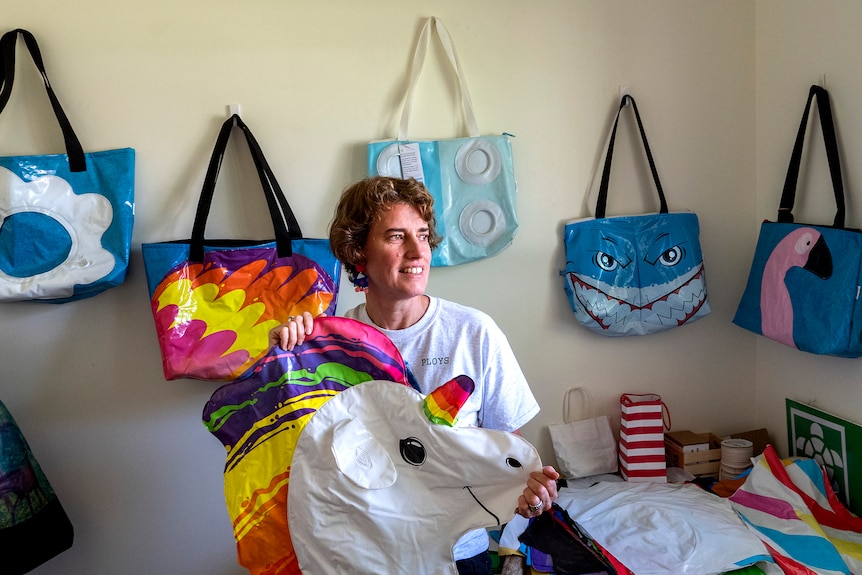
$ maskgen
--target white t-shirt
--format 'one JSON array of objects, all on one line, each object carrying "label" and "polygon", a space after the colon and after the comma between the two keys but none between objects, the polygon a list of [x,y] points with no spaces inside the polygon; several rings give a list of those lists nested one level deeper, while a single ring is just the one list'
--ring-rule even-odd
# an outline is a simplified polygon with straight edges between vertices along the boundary
[{"label": "white t-shirt", "polygon": [[[430,305],[423,317],[416,324],[401,330],[387,330],[375,325],[366,312],[365,303],[346,311],[345,316],[378,328],[393,341],[416,379],[423,394],[427,394],[457,375],[468,375],[474,382],[476,388],[458,414],[458,425],[470,425],[511,432],[520,428],[534,417],[540,410],[505,335],[490,317],[481,311],[431,296]],[[488,537],[484,529],[468,532],[455,544],[454,551],[456,560],[470,558],[488,549]]]}]

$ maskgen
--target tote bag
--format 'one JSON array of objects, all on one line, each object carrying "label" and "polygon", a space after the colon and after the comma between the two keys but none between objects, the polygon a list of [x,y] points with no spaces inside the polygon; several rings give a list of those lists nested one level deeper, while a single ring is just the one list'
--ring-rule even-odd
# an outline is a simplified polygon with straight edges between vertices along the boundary
[{"label": "tote bag", "polygon": [[253,368],[247,378],[221,386],[213,393],[203,410],[202,417],[205,427],[225,446],[224,489],[227,508],[236,541],[239,564],[248,569],[251,575],[278,575],[300,573],[289,530],[287,505],[293,456],[300,434],[318,409],[340,392],[355,385],[373,380],[386,380],[408,385],[407,367],[394,344],[379,330],[355,320],[339,317],[321,317],[314,321],[314,332],[290,352],[274,346]]},{"label": "tote bag", "polygon": [[[331,252],[328,239],[306,239],[252,132],[238,115],[232,115],[221,127],[205,178],[190,239],[144,244],[142,248],[152,309],[166,379],[188,378],[215,381],[236,380],[268,351],[268,331],[302,312],[334,314],[341,265]],[[234,126],[242,132],[249,146],[269,209],[276,240],[205,240],[204,233],[221,162]]]},{"label": "tote bag", "polygon": [[[577,321],[594,332],[606,336],[622,336],[651,334],[694,322],[710,313],[699,233],[699,223],[696,214],[689,212],[670,213],[635,100],[627,94],[621,100],[609,141],[596,206],[595,217],[570,221],[564,227],[566,266],[563,272],[565,290]],[[608,188],[617,127],[621,113],[629,102],[635,116],[660,202],[659,213],[642,215],[605,217]]]},{"label": "tote bag", "polygon": [[[746,287],[733,320],[736,325],[791,347],[815,354],[855,357],[862,355],[862,307],[859,302],[859,292],[862,285],[862,232],[845,227],[845,196],[838,148],[828,91],[817,85],[811,86],[787,172],[776,221],[762,222]],[[794,223],[793,210],[810,107],[816,97],[836,205],[836,213],[832,226]]]},{"label": "tote bag", "polygon": [[6,406],[0,401],[0,553],[3,575],[20,575],[29,572],[70,548],[73,544],[74,532],[73,527],[63,507],[33,454],[26,439]]},{"label": "tote bag", "polygon": [[[450,35],[439,19],[431,16],[424,25],[416,45],[397,139],[372,142],[368,145],[368,174],[402,178],[413,178],[424,183],[434,199],[434,210],[438,230],[444,239],[432,254],[431,266],[450,266],[466,263],[494,255],[510,245],[518,229],[516,209],[516,185],[510,139],[506,134],[480,136],[465,78]],[[408,126],[416,85],[423,66],[432,28],[436,29],[438,38],[459,81],[461,102],[469,137],[438,140],[412,140],[408,138]]]},{"label": "tote bag", "polygon": [[617,444],[612,431],[609,416],[595,416],[589,392],[584,388],[572,388],[564,395],[564,423],[549,425],[549,431],[560,472],[564,478],[571,479],[606,473],[613,473],[617,471]]},{"label": "tote bag", "polygon": [[85,153],[48,79],[38,44],[34,36],[26,30],[16,28],[0,37],[0,113],[8,103],[14,83],[17,39],[21,35],[41,76],[65,142],[66,154],[17,156],[0,157],[0,301],[35,300],[62,303],[93,296],[124,282],[128,268],[134,213],[134,150],[130,148]]},{"label": "tote bag", "polygon": [[[621,418],[619,449],[620,472],[623,478],[631,482],[659,482],[663,483],[667,481],[664,429],[671,429],[670,414],[660,396],[656,394],[639,394],[625,393],[620,396]],[[667,424],[663,419],[667,412]]]}]

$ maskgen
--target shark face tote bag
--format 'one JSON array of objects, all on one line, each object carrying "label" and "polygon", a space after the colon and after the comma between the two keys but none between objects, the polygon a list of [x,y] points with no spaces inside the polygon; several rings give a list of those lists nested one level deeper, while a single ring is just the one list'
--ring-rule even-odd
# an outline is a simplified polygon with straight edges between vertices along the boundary
[{"label": "shark face tote bag", "polygon": [[[652,334],[696,321],[710,313],[699,234],[699,223],[696,214],[689,212],[669,212],[667,203],[635,101],[629,94],[621,99],[609,142],[596,205],[595,217],[570,221],[564,228],[566,266],[562,273],[565,280],[564,286],[572,309],[578,322],[598,334],[606,336],[626,336]],[[634,112],[660,202],[659,213],[641,215],[606,217],[605,213],[611,165],[618,122],[627,102]]]},{"label": "shark face tote bag", "polygon": [[[188,378],[215,381],[235,381],[268,351],[268,331],[290,317],[308,311],[314,315],[335,313],[341,264],[330,251],[328,239],[304,238],[292,211],[252,132],[238,115],[233,115],[221,127],[205,178],[190,239],[144,244],[142,249],[152,307],[166,380]],[[206,240],[204,234],[219,170],[231,133],[236,128],[245,136],[267,200],[275,236],[275,240]]]},{"label": "shark face tote bag", "polygon": [[[776,221],[762,223],[747,284],[733,320],[736,325],[791,347],[815,354],[855,357],[862,355],[862,306],[858,300],[862,281],[862,232],[845,227],[845,196],[838,148],[828,91],[819,86],[811,86],[789,165]],[[836,204],[836,214],[831,226],[796,223],[792,214],[810,108],[815,98],[820,119]]]},{"label": "shark face tote bag", "polygon": [[0,301],[33,300],[62,303],[93,296],[124,282],[128,266],[134,214],[134,150],[128,148],[85,153],[48,79],[37,41],[31,33],[21,28],[5,33],[0,40],[0,113],[4,110],[10,98],[14,82],[17,38],[21,35],[40,74],[65,141],[66,154],[0,157]]},{"label": "shark face tote bag", "polygon": [[[510,245],[518,228],[516,209],[516,185],[510,139],[506,134],[480,136],[465,78],[450,35],[439,19],[432,17],[425,22],[416,46],[397,139],[372,142],[368,145],[368,174],[402,178],[413,178],[424,183],[433,197],[437,230],[444,238],[432,255],[431,266],[453,266],[495,255]],[[433,28],[458,79],[462,105],[469,136],[443,140],[413,140],[408,137],[408,124],[414,95]]]}]

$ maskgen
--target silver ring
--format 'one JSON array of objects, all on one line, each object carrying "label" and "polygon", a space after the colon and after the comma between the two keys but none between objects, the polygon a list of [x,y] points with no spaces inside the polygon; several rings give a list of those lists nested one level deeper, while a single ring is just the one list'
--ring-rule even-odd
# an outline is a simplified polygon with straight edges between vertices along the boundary
[{"label": "silver ring", "polygon": [[528,508],[532,511],[538,511],[542,508],[544,504],[542,500],[536,505],[529,505],[528,503]]},{"label": "silver ring", "polygon": [[295,320],[295,316],[292,316],[292,315],[287,318],[287,322],[294,322]]}]

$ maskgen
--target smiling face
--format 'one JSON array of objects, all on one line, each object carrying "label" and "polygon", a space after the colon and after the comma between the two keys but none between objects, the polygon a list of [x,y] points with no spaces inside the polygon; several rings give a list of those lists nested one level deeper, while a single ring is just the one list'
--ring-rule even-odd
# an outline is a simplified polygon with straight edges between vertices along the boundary
[{"label": "smiling face", "polygon": [[364,249],[366,273],[369,280],[369,296],[384,298],[388,300],[405,300],[424,294],[428,281],[428,273],[430,269],[431,249],[429,243],[429,225],[421,216],[417,209],[405,203],[397,203],[382,213],[380,218],[372,224]]}]

